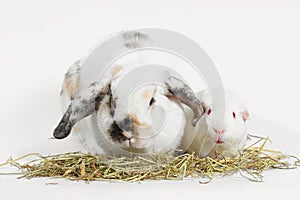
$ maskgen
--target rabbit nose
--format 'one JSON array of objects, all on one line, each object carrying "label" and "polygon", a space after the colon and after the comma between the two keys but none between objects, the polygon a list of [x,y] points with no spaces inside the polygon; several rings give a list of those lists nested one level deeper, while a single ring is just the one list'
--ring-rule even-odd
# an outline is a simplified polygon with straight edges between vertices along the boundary
[{"label": "rabbit nose", "polygon": [[126,137],[126,139],[130,140],[133,136],[132,134],[126,131],[124,131],[123,130],[122,135]]},{"label": "rabbit nose", "polygon": [[224,134],[225,132],[225,130],[223,129],[220,130],[215,128],[213,129],[215,133],[220,134]]}]

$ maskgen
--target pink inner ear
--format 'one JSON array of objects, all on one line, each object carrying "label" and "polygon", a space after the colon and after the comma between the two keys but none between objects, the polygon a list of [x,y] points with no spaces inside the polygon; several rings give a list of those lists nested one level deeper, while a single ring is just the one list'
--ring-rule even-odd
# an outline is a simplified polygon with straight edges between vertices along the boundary
[{"label": "pink inner ear", "polygon": [[249,117],[249,112],[248,111],[245,111],[241,112],[242,117],[245,122]]}]

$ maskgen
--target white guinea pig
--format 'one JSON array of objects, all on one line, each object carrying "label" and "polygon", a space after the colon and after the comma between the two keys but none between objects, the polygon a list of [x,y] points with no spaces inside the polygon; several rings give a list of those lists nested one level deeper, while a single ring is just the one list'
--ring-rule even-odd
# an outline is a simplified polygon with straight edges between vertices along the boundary
[{"label": "white guinea pig", "polygon": [[[230,91],[226,90],[225,93],[225,113],[222,128],[217,128],[218,120],[219,120],[215,115],[214,109],[212,107],[212,101],[211,96],[209,90],[204,90],[196,94],[199,99],[202,107],[205,113],[202,116],[198,122],[197,126],[193,127],[187,124],[184,137],[182,142],[183,148],[189,152],[193,152],[197,153],[201,157],[215,157],[220,154],[224,156],[228,156],[232,157],[237,155],[239,150],[243,147],[247,139],[247,122],[249,115],[248,111],[238,98]],[[189,110],[185,110],[186,118],[188,121],[192,116]]]},{"label": "white guinea pig", "polygon": [[181,80],[172,76],[167,77],[164,85],[151,85],[140,88],[132,97],[128,103],[123,96],[120,96],[116,89],[118,80],[122,75],[121,67],[117,67],[110,72],[110,77],[101,80],[93,83],[86,89],[81,89],[81,61],[77,61],[69,70],[65,77],[61,94],[62,98],[69,103],[66,109],[63,117],[54,131],[53,134],[56,139],[62,139],[68,136],[71,132],[74,126],[81,120],[87,120],[96,127],[93,134],[94,139],[101,142],[96,143],[108,154],[119,155],[127,155],[131,153],[166,153],[177,148],[183,136],[186,123],[182,103],[191,108],[194,115],[186,122],[193,126],[197,123],[203,112],[199,106],[200,102],[190,87]]}]

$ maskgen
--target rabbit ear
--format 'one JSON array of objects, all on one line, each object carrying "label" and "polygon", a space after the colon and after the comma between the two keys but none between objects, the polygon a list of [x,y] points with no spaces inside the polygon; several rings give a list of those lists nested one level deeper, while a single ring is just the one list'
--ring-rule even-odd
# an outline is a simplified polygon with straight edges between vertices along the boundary
[{"label": "rabbit ear", "polygon": [[79,121],[84,118],[90,115],[96,110],[98,109],[99,105],[105,96],[109,92],[110,88],[110,84],[106,85],[100,84],[102,83],[97,83],[95,82],[90,85],[86,90],[84,90],[77,94],[71,102],[63,117],[56,128],[55,129],[53,133],[53,136],[57,139],[62,139],[66,137],[70,134],[71,131],[73,126]]},{"label": "rabbit ear", "polygon": [[194,116],[192,122],[191,122],[194,127],[198,121],[203,114],[203,109],[201,105],[201,103],[192,89],[183,81],[175,77],[171,76],[169,76],[165,82],[165,83],[170,94],[169,95],[174,97],[174,95],[179,102],[184,104],[191,108],[194,114]]}]

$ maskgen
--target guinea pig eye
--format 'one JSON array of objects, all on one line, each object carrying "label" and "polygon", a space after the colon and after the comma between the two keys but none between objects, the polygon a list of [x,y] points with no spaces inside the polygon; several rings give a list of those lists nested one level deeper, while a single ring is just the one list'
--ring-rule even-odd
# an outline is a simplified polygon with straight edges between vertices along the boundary
[{"label": "guinea pig eye", "polygon": [[232,113],[234,119],[235,117],[236,119],[236,115],[235,112]]},{"label": "guinea pig eye", "polygon": [[149,103],[149,107],[150,106],[154,104],[156,100],[152,97]]},{"label": "guinea pig eye", "polygon": [[211,109],[208,109],[207,114],[208,116],[211,112]]}]

